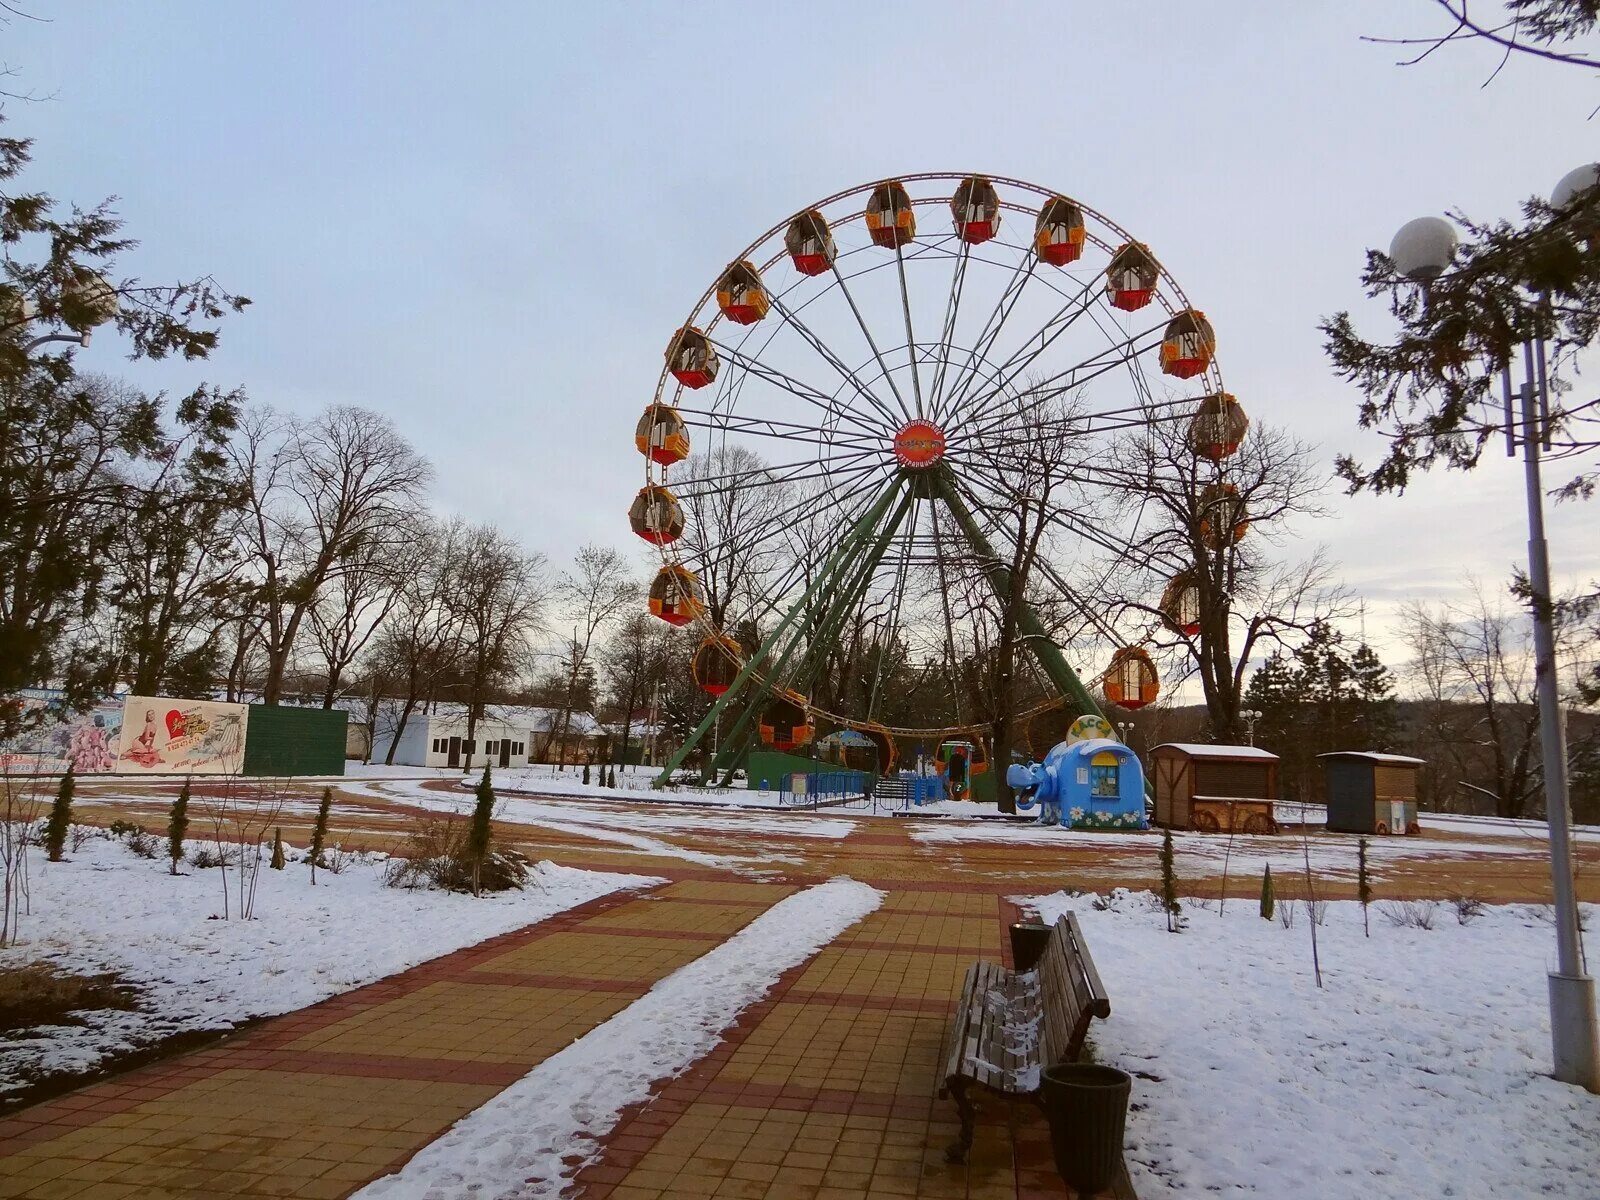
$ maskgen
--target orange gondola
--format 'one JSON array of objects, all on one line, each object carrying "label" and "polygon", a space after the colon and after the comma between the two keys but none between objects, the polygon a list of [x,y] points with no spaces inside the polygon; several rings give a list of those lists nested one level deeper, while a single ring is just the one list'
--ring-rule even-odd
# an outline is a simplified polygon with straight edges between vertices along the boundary
[{"label": "orange gondola", "polygon": [[729,689],[742,667],[740,644],[726,634],[706,638],[697,648],[691,661],[691,675],[697,685],[704,691],[714,696],[721,696]]},{"label": "orange gondola", "polygon": [[636,426],[635,441],[638,451],[656,463],[666,466],[683,460],[691,453],[691,445],[686,424],[676,409],[666,404],[650,404],[645,410]]},{"label": "orange gondola", "polygon": [[629,519],[633,532],[643,539],[656,545],[667,545],[681,537],[685,523],[682,510],[672,492],[666,488],[658,485],[647,485],[638,492],[629,510]]},{"label": "orange gondola", "polygon": [[1147,305],[1154,296],[1160,274],[1159,266],[1144,244],[1136,242],[1124,243],[1115,253],[1108,266],[1106,288],[1108,299],[1112,306],[1124,311],[1135,311]]},{"label": "orange gondola", "polygon": [[996,235],[1000,226],[1000,202],[993,184],[984,176],[972,176],[963,180],[957,187],[951,199],[951,206],[956,232],[964,243],[975,245],[988,241]]},{"label": "orange gondola", "polygon": [[798,271],[804,275],[815,276],[827,272],[835,260],[835,245],[828,225],[821,213],[814,209],[803,212],[792,220],[785,235],[785,247]]},{"label": "orange gondola", "polygon": [[865,219],[872,241],[881,247],[894,248],[906,245],[914,239],[916,230],[914,210],[904,186],[897,180],[889,180],[875,188],[866,206]]},{"label": "orange gondola", "polygon": [[696,389],[706,386],[716,378],[720,364],[714,348],[704,333],[696,326],[685,326],[675,333],[665,353],[671,374],[687,388]]},{"label": "orange gondola", "polygon": [[651,614],[674,626],[687,625],[705,611],[703,593],[698,578],[694,572],[675,564],[667,564],[660,569],[650,585],[648,596],[648,606]]},{"label": "orange gondola", "polygon": [[1148,654],[1141,647],[1123,646],[1116,651],[1103,680],[1104,696],[1109,703],[1130,710],[1143,707],[1155,701],[1159,695],[1160,689],[1157,671]]},{"label": "orange gondola", "polygon": [[1214,359],[1216,340],[1213,329],[1202,312],[1190,309],[1179,313],[1170,321],[1165,331],[1160,351],[1161,368],[1164,373],[1182,379],[1190,378],[1206,370]]},{"label": "orange gondola", "polygon": [[746,259],[730,265],[717,284],[717,300],[720,310],[730,321],[742,325],[753,324],[766,316],[770,307],[770,300],[756,267]]},{"label": "orange gondola", "polygon": [[1167,582],[1158,606],[1163,616],[1170,626],[1189,636],[1197,635],[1201,630],[1200,593],[1195,573],[1191,570],[1185,570],[1175,575]]},{"label": "orange gondola", "polygon": [[790,689],[775,695],[763,708],[759,717],[758,732],[762,743],[780,751],[792,751],[808,744],[814,735],[815,727],[804,696]]},{"label": "orange gondola", "polygon": [[1041,210],[1036,222],[1035,247],[1040,259],[1051,265],[1061,267],[1076,261],[1082,254],[1086,239],[1086,232],[1082,210],[1078,205],[1063,197],[1056,196],[1046,203]]},{"label": "orange gondola", "polygon": [[1213,550],[1239,542],[1248,530],[1249,520],[1246,501],[1238,495],[1236,487],[1229,483],[1212,483],[1204,488],[1199,499],[1199,532],[1202,543]]},{"label": "orange gondola", "polygon": [[892,735],[885,726],[875,722],[861,726],[858,731],[873,743],[877,751],[877,773],[885,775],[891,774],[894,770],[897,760],[897,745]]},{"label": "orange gondola", "polygon": [[1249,418],[1237,400],[1227,392],[1204,397],[1198,404],[1189,424],[1187,435],[1189,446],[1200,456],[1217,461],[1235,453],[1239,448],[1249,428]]}]

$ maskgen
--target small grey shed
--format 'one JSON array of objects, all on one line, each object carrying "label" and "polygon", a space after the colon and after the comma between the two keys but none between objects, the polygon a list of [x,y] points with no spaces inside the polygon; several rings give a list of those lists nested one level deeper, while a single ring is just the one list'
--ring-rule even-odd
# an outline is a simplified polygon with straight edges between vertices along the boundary
[{"label": "small grey shed", "polygon": [[1417,819],[1416,784],[1417,771],[1426,761],[1417,758],[1369,751],[1341,751],[1318,755],[1323,764],[1326,789],[1328,830],[1369,834],[1412,834],[1420,832]]}]

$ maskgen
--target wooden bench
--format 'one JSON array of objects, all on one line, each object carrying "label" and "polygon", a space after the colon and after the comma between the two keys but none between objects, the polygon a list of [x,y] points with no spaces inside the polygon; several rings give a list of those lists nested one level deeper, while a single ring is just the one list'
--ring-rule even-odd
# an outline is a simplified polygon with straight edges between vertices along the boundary
[{"label": "wooden bench", "polygon": [[1043,1067],[1079,1060],[1091,1019],[1109,1017],[1110,1005],[1074,914],[1068,912],[1057,921],[1035,969],[1021,972],[979,960],[966,975],[951,1033],[950,1051],[939,1095],[953,1097],[961,1120],[960,1137],[947,1151],[949,1162],[965,1162],[974,1137],[975,1111],[967,1090],[974,1085],[1008,1097],[1040,1098],[1040,1077]]}]

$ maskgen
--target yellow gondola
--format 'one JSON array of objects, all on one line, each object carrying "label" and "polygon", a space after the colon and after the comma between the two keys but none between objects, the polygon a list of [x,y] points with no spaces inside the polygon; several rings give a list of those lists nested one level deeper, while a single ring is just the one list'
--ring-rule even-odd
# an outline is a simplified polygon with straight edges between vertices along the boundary
[{"label": "yellow gondola", "polygon": [[883,248],[894,248],[903,246],[914,240],[916,229],[914,210],[904,186],[897,180],[889,180],[875,188],[866,206],[865,219],[872,241]]},{"label": "yellow gondola", "polygon": [[809,744],[816,730],[804,697],[790,689],[775,695],[763,708],[759,717],[758,732],[762,743],[780,751],[792,751]]},{"label": "yellow gondola", "polygon": [[1135,311],[1147,305],[1153,297],[1159,280],[1160,268],[1146,246],[1137,242],[1124,243],[1115,253],[1108,266],[1106,288],[1108,299],[1112,306],[1124,311]]},{"label": "yellow gondola", "polygon": [[1040,259],[1051,265],[1061,267],[1076,261],[1082,254],[1086,239],[1086,232],[1083,213],[1078,204],[1057,195],[1044,205],[1037,218],[1035,234],[1035,247]]},{"label": "yellow gondola", "polygon": [[988,178],[981,176],[969,176],[958,185],[951,199],[951,206],[956,233],[964,243],[975,245],[988,241],[996,235],[1000,226],[1000,202],[994,186]]},{"label": "yellow gondola", "polygon": [[682,534],[685,523],[681,508],[672,492],[666,488],[658,485],[647,485],[638,492],[629,510],[629,519],[633,532],[643,539],[659,546],[676,541]]},{"label": "yellow gondola", "polygon": [[1116,651],[1103,680],[1104,696],[1111,704],[1130,710],[1141,708],[1155,701],[1160,693],[1159,678],[1155,667],[1148,654],[1141,647],[1125,646]]},{"label": "yellow gondola", "polygon": [[1198,404],[1190,420],[1187,435],[1189,446],[1199,455],[1215,462],[1233,454],[1238,450],[1249,428],[1249,418],[1237,400],[1229,393],[1219,393],[1203,398]]},{"label": "yellow gondola", "polygon": [[720,310],[730,321],[742,325],[754,324],[766,316],[770,307],[770,300],[756,267],[746,259],[731,265],[724,273],[717,286],[717,299]]},{"label": "yellow gondola", "polygon": [[812,209],[800,214],[792,220],[785,235],[785,247],[796,269],[804,275],[815,276],[827,272],[835,260],[835,245],[827,222],[819,211]]},{"label": "yellow gondola", "polygon": [[704,613],[705,607],[702,590],[697,576],[691,571],[675,564],[667,564],[660,569],[651,584],[648,595],[648,606],[651,614],[674,626],[685,626]]},{"label": "yellow gondola", "polygon": [[1214,359],[1216,346],[1214,330],[1202,312],[1190,309],[1179,313],[1170,321],[1165,331],[1160,351],[1161,368],[1164,373],[1182,379],[1190,378],[1205,371]]},{"label": "yellow gondola", "polygon": [[1200,593],[1195,573],[1191,570],[1185,570],[1171,577],[1164,588],[1158,607],[1169,625],[1189,636],[1197,635],[1201,630]]},{"label": "yellow gondola", "polygon": [[636,426],[635,443],[639,452],[660,465],[671,465],[688,457],[691,447],[687,426],[676,409],[666,404],[650,404],[645,410]]},{"label": "yellow gondola", "polygon": [[729,689],[741,668],[741,649],[738,642],[726,635],[706,637],[697,648],[691,662],[691,674],[696,684],[704,691],[714,696],[721,696]]},{"label": "yellow gondola", "polygon": [[687,388],[696,389],[706,386],[715,380],[720,366],[720,360],[706,335],[696,326],[685,326],[677,331],[670,342],[666,352],[670,373]]}]

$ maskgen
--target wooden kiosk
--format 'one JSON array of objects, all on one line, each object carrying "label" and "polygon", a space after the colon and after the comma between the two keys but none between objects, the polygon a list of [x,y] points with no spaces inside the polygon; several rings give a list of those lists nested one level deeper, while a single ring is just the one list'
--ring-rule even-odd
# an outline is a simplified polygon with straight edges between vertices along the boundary
[{"label": "wooden kiosk", "polygon": [[1156,824],[1177,829],[1191,829],[1202,832],[1234,832],[1252,834],[1273,834],[1279,831],[1273,810],[1278,792],[1278,756],[1262,749],[1245,746],[1170,743],[1157,746],[1149,753],[1153,764]]},{"label": "wooden kiosk", "polygon": [[1375,752],[1343,751],[1318,755],[1323,766],[1326,789],[1327,830],[1382,835],[1419,833],[1416,790],[1417,774],[1425,759]]}]

